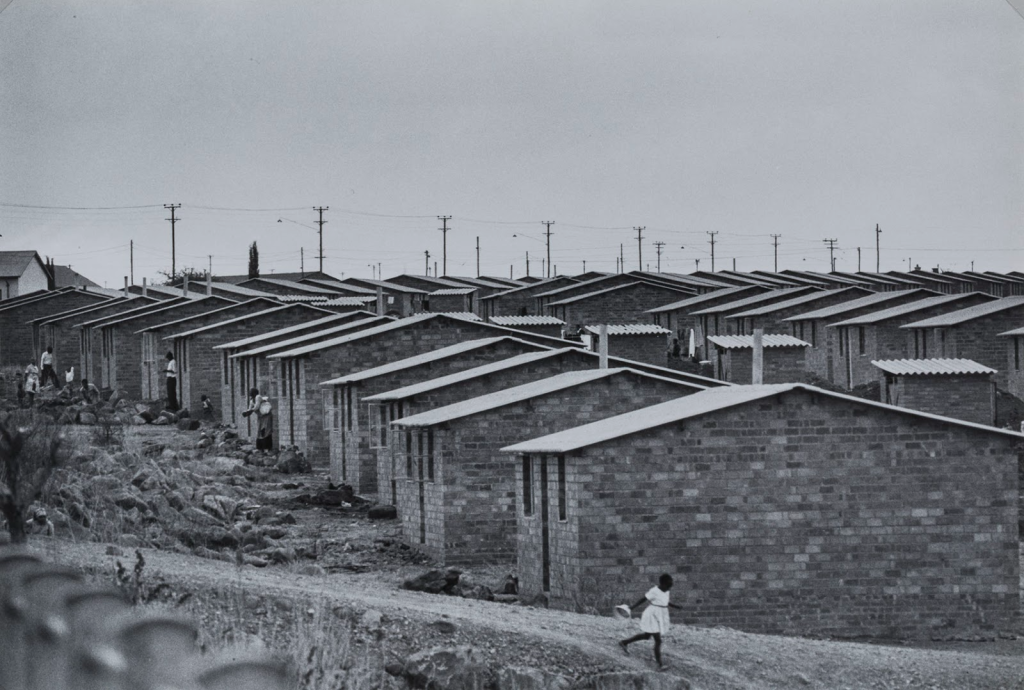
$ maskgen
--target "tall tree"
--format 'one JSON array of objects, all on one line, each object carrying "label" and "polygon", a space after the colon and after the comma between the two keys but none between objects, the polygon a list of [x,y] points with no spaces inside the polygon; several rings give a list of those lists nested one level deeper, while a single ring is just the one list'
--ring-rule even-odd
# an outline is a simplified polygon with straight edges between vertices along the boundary
[{"label": "tall tree", "polygon": [[250,279],[259,277],[259,257],[257,244],[254,240],[249,249],[249,254],[248,275]]}]

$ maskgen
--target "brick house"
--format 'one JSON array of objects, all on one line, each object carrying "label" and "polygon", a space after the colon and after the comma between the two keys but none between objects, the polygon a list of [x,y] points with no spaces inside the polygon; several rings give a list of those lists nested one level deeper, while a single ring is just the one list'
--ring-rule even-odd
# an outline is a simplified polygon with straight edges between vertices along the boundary
[{"label": "brick house", "polygon": [[499,450],[508,444],[617,415],[627,411],[693,394],[704,389],[629,369],[594,369],[557,374],[402,418],[391,424],[396,461],[397,506],[405,540],[443,563],[480,565],[514,561],[516,554],[515,466]]},{"label": "brick house", "polygon": [[51,287],[51,276],[45,264],[36,251],[28,250],[24,251],[0,251],[0,302],[21,296],[47,290]]},{"label": "brick house", "polygon": [[[785,334],[764,334],[762,339],[763,349],[763,357],[762,382],[766,384],[800,382],[806,379],[807,373],[805,361],[806,353],[809,343]],[[712,346],[709,355],[713,363],[716,378],[735,384],[751,384],[753,375],[753,335],[732,335],[730,336],[710,336],[709,340]]]},{"label": "brick house", "polygon": [[0,302],[0,366],[17,366],[23,368],[31,361],[37,364],[41,353],[34,350],[32,322],[42,317],[55,315],[80,307],[101,304],[113,298],[110,294],[84,289],[69,289],[35,293],[22,299],[17,298]]},{"label": "brick house", "polygon": [[480,298],[480,314],[483,318],[488,319],[493,316],[513,316],[544,315],[537,311],[536,300],[536,295],[577,283],[575,279],[565,276],[560,276],[548,279],[540,279],[534,282]]},{"label": "brick house", "polygon": [[429,293],[424,299],[423,306],[425,311],[442,313],[449,312],[466,312],[475,314],[479,313],[479,289],[472,287],[456,287],[454,288],[441,288]]},{"label": "brick house", "polygon": [[318,297],[329,299],[339,296],[341,292],[326,287],[266,276],[254,278],[238,283],[239,287],[251,289],[265,294],[278,295],[302,295]]},{"label": "brick house", "polygon": [[841,321],[884,309],[931,297],[938,296],[938,293],[922,289],[886,291],[832,305],[827,307],[804,312],[783,319],[791,335],[810,344],[805,353],[805,367],[812,375],[829,382],[834,382],[836,374],[835,361],[838,338],[829,338],[825,327]]},{"label": "brick house", "polygon": [[693,294],[688,288],[676,287],[644,281],[640,281],[617,286],[580,295],[549,304],[545,307],[549,315],[559,318],[566,322],[566,330],[570,332],[589,324],[610,322],[620,324],[632,323],[643,324],[649,323],[647,310],[660,305],[677,301],[684,296]]},{"label": "brick house", "polygon": [[182,407],[195,411],[199,411],[201,395],[206,394],[210,400],[214,411],[213,419],[221,420],[224,407],[222,399],[223,382],[228,378],[227,369],[229,362],[226,351],[214,350],[215,346],[231,342],[247,334],[304,323],[328,315],[327,311],[303,304],[273,306],[263,310],[231,318],[224,318],[205,325],[195,325],[190,328],[164,336],[157,350],[172,349],[179,364],[180,400]]},{"label": "brick house", "polygon": [[871,363],[880,371],[880,396],[883,403],[986,425],[994,425],[996,416],[996,387],[992,376],[995,370],[968,359],[946,359],[936,358],[875,361]]},{"label": "brick house", "polygon": [[387,315],[398,317],[406,317],[425,311],[423,304],[428,295],[427,291],[381,280],[371,280],[359,278],[347,278],[342,283],[355,285],[374,290],[381,289],[386,303],[385,311]]},{"label": "brick house", "polygon": [[684,286],[698,295],[710,293],[731,287],[725,284],[691,275],[667,272],[657,272],[635,271],[630,274],[656,282]]},{"label": "brick house", "polygon": [[997,370],[993,377],[999,387],[1006,388],[1008,374],[1002,370],[1006,362],[1006,341],[998,335],[1024,323],[1024,295],[1002,298],[925,318],[901,326],[907,334],[908,351],[913,348],[915,358],[937,357],[970,359]]},{"label": "brick house", "polygon": [[1007,391],[1018,398],[1024,400],[1024,358],[1024,327],[1003,332],[998,336],[1005,341],[1007,360],[1004,368],[1005,374],[1005,386]]},{"label": "brick house", "polygon": [[802,287],[775,289],[767,292],[709,306],[702,306],[688,313],[688,317],[697,319],[699,324],[700,332],[703,336],[703,343],[698,342],[704,353],[709,353],[709,345],[708,337],[715,335],[737,335],[729,327],[735,324],[727,321],[727,317],[733,314],[748,310],[752,308],[789,300],[796,297],[819,291],[819,289],[809,286]]},{"label": "brick house", "polygon": [[927,358],[927,353],[914,353],[912,346],[908,350],[906,332],[900,330],[900,326],[928,317],[991,301],[996,299],[983,293],[945,294],[927,298],[842,320],[826,327],[825,337],[833,341],[829,345],[834,353],[835,373],[835,383],[848,389],[876,381],[879,374],[871,364],[872,360],[915,358]]},{"label": "brick house", "polygon": [[329,457],[328,437],[323,425],[322,398],[318,384],[344,375],[468,340],[504,335],[509,335],[540,344],[555,347],[570,346],[569,342],[514,330],[443,314],[421,314],[355,333],[269,355],[270,364],[282,374],[277,389],[281,397],[276,420],[278,436],[284,444],[297,446],[314,462],[327,461]]},{"label": "brick house", "polygon": [[440,289],[466,287],[465,284],[455,281],[448,277],[443,278],[410,274],[401,274],[394,277],[388,278],[385,282],[401,285],[421,290],[429,293]]},{"label": "brick house", "polygon": [[[91,328],[100,332],[102,346],[100,361],[101,374],[100,383],[102,387],[126,391],[130,398],[141,398],[143,379],[143,337],[141,331],[149,326],[215,310],[233,303],[223,298],[211,296],[194,299],[186,299],[152,310],[146,310],[141,313],[129,315],[122,314],[103,321]],[[152,399],[162,397],[164,389],[158,387]],[[159,368],[159,358],[156,363]]]},{"label": "brick house", "polygon": [[739,286],[721,289],[667,304],[647,310],[655,324],[670,329],[680,341],[688,340],[691,331],[695,331],[695,338],[698,344],[704,341],[699,317],[690,316],[692,312],[749,297],[769,292],[770,288],[759,286]]},{"label": "brick house", "polygon": [[[671,346],[671,331],[655,324],[606,325],[608,340],[608,354],[637,362],[644,362],[663,367],[667,365],[668,354]],[[597,352],[601,326],[589,325],[583,328],[583,336],[589,350]]]},{"label": "brick house", "polygon": [[181,359],[170,343],[162,343],[163,338],[170,334],[204,326],[228,319],[249,316],[270,308],[282,305],[269,297],[259,297],[242,302],[236,302],[184,317],[177,316],[170,320],[150,325],[136,332],[141,338],[141,359],[139,363],[141,384],[141,398],[146,399],[154,399],[163,396],[165,388],[165,357],[167,352],[174,352],[178,369],[178,401],[184,408],[185,392],[185,378],[182,371],[189,366],[188,361]]},{"label": "brick house", "polygon": [[[324,426],[328,433],[331,474],[332,481],[349,483],[358,494],[367,495],[378,491],[378,452],[386,443],[386,437],[371,434],[371,429],[387,431],[387,422],[381,423],[377,405],[363,401],[366,397],[430,379],[434,379],[524,354],[551,350],[547,347],[509,336],[500,336],[466,341],[322,382],[320,386],[323,391]],[[381,496],[390,495],[386,488],[380,491]],[[392,498],[384,498],[382,502],[393,503]],[[375,415],[371,424],[371,411]]]},{"label": "brick house", "polygon": [[545,592],[552,608],[603,612],[635,595],[638,586],[668,571],[680,580],[672,599],[683,607],[685,624],[719,625],[756,633],[889,638],[991,636],[1019,625],[1018,461],[1023,435],[834,393],[803,384],[715,389],[504,448],[516,465],[519,592],[524,600]]},{"label": "brick house", "polygon": [[130,303],[124,308],[102,310],[94,314],[85,314],[79,319],[74,320],[69,329],[72,333],[77,332],[80,356],[79,363],[79,376],[87,378],[98,386],[103,386],[103,358],[104,345],[101,329],[95,327],[110,321],[129,316],[143,314],[163,309],[171,305],[187,302],[187,298],[160,299],[138,295],[135,299],[141,299],[140,306]]},{"label": "brick house", "polygon": [[945,278],[936,273],[890,271],[888,275],[916,282],[917,286],[926,288],[942,294],[958,294],[962,286],[961,282]]},{"label": "brick house", "polygon": [[[250,439],[255,440],[256,427],[254,418],[240,416],[247,402],[248,391],[252,388],[258,388],[263,395],[268,397],[275,411],[275,418],[279,421],[282,394],[281,372],[277,362],[268,360],[270,355],[300,347],[331,340],[346,335],[368,330],[393,321],[392,317],[371,315],[365,318],[350,321],[289,338],[244,349],[229,356],[229,369],[227,373],[232,388],[225,396],[224,389],[229,382],[222,382],[222,395],[224,399],[235,401],[230,414],[239,427],[239,433],[245,433]],[[292,445],[291,441],[285,442],[278,433],[276,442]]]},{"label": "brick house", "polygon": [[272,344],[318,331],[333,326],[373,317],[373,313],[357,311],[344,314],[335,314],[235,340],[212,347],[223,360],[223,370],[227,375],[227,379],[221,378],[221,418],[224,423],[239,424],[238,407],[243,404],[244,394],[240,398],[235,376],[237,372],[231,356],[260,346]]},{"label": "brick house", "polygon": [[552,316],[533,316],[493,316],[488,319],[490,323],[504,327],[557,338],[563,337],[565,322]]},{"label": "brick house", "polygon": [[488,295],[506,291],[510,286],[504,282],[496,281],[492,279],[480,277],[453,276],[449,275],[444,278],[459,285],[476,288],[478,296],[481,298]]},{"label": "brick house", "polygon": [[83,367],[83,351],[80,330],[73,326],[85,319],[101,318],[123,313],[144,305],[157,303],[156,300],[134,295],[128,298],[121,297],[37,319],[32,322],[34,350],[40,352],[47,347],[54,347],[55,368],[59,373],[74,366],[77,380],[87,376]]},{"label": "brick house", "polygon": [[537,314],[552,313],[546,308],[551,304],[562,302],[577,297],[625,285],[629,285],[639,282],[647,282],[659,285],[673,285],[679,288],[683,294],[692,295],[696,294],[696,289],[676,283],[672,283],[668,279],[658,280],[652,280],[633,273],[622,273],[620,274],[601,275],[595,278],[570,284],[548,291],[537,294],[535,298],[535,309]]},{"label": "brick house", "polygon": [[758,305],[746,310],[726,316],[727,327],[730,332],[739,335],[752,335],[755,329],[761,328],[764,333],[783,333],[790,329],[784,319],[808,311],[819,309],[873,295],[872,291],[858,287],[820,290],[775,303]]}]

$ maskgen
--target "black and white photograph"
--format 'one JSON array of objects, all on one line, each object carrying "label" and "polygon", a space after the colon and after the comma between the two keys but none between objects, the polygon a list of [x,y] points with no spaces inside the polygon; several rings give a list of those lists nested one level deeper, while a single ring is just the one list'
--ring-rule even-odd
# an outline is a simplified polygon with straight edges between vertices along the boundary
[{"label": "black and white photograph", "polygon": [[369,0],[0,0],[0,690],[787,690],[1024,689],[1024,0],[638,0]]}]

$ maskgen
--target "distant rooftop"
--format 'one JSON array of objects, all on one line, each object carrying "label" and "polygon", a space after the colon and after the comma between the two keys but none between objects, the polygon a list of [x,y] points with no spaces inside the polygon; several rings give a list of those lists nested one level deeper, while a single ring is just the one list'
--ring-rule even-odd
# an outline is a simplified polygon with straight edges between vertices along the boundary
[{"label": "distant rooftop", "polygon": [[[361,312],[347,312],[345,313],[333,314],[295,325],[258,334],[245,338],[215,346],[212,349],[231,349],[245,347],[268,339],[288,335],[306,329],[322,326],[327,327],[342,321],[353,322],[353,315]],[[376,316],[369,312],[362,312],[363,318],[370,318]]]},{"label": "distant rooftop", "polygon": [[859,316],[830,325],[830,327],[841,327],[857,325],[869,325],[908,315],[934,307],[949,304],[953,304],[966,298],[976,296],[981,293],[962,293],[964,294],[941,295],[920,300]]},{"label": "distant rooftop", "polygon": [[926,359],[872,360],[872,364],[885,372],[896,375],[951,375],[974,374],[995,374],[996,370],[969,359],[951,358],[933,358]]},{"label": "distant rooftop", "polygon": [[[708,337],[708,340],[720,349],[753,349],[753,335],[717,335]],[[763,348],[794,347],[810,347],[810,343],[786,334],[764,334],[762,338]]]},{"label": "distant rooftop", "polygon": [[564,321],[552,316],[546,316],[527,315],[523,316],[493,316],[488,318],[490,322],[497,325],[512,328],[526,326],[558,326],[565,325]]},{"label": "distant rooftop", "polygon": [[663,313],[682,309],[695,307],[710,301],[720,299],[725,296],[746,292],[753,289],[766,289],[761,286],[748,285],[750,286],[736,286],[722,289],[718,289],[706,294],[689,297],[685,299],[648,310],[646,313]]},{"label": "distant rooftop", "polygon": [[910,294],[919,294],[923,300],[929,296],[938,296],[938,293],[924,289],[913,289],[878,293],[851,300],[846,301],[827,307],[803,313],[782,320],[786,322],[793,322],[834,317],[866,307],[883,304],[889,301],[902,298]]},{"label": "distant rooftop", "polygon": [[823,290],[801,295],[791,299],[760,306],[726,317],[733,319],[765,315],[817,301],[828,297],[845,294],[852,294],[848,291],[855,290],[859,292],[865,292],[865,288],[853,287]]},{"label": "distant rooftop", "polygon": [[[669,329],[653,324],[624,324],[620,325],[606,325],[608,336],[637,335],[666,335],[672,333]],[[600,325],[585,326],[584,330],[595,335],[600,335]]]},{"label": "distant rooftop", "polygon": [[902,326],[902,328],[927,328],[955,326],[1003,311],[1024,306],[1024,296],[1012,296],[998,299],[944,314],[939,315]]}]

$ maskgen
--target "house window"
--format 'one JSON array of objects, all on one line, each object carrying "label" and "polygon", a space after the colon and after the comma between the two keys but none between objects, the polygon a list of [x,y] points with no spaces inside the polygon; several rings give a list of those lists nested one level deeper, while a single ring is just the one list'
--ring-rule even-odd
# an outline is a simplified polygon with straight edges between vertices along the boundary
[{"label": "house window", "polygon": [[435,478],[434,459],[434,436],[433,429],[429,429],[427,432],[427,476],[429,482],[434,482]]},{"label": "house window", "polygon": [[522,459],[522,478],[523,506],[524,516],[530,516],[533,514],[532,475],[531,471],[532,467],[532,461],[530,455],[524,455]]},{"label": "house window", "polygon": [[804,322],[800,322],[799,325],[799,337],[802,341],[803,340],[805,336],[804,331]]},{"label": "house window", "polygon": [[223,372],[226,381],[229,376],[229,357],[227,351],[224,351],[223,356]]},{"label": "house window", "polygon": [[336,429],[340,428],[340,416],[339,403],[341,398],[337,387],[332,387],[332,428]]},{"label": "house window", "polygon": [[859,354],[864,355],[866,350],[865,337],[865,328],[861,325],[858,329],[858,334]]},{"label": "house window", "polygon": [[558,515],[560,521],[565,521],[567,518],[566,464],[564,455],[558,456],[557,469],[558,493]]}]

